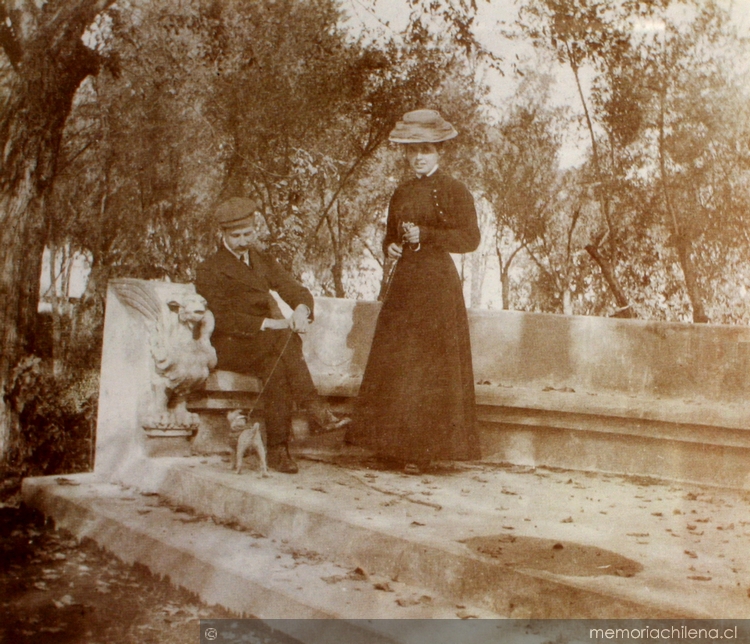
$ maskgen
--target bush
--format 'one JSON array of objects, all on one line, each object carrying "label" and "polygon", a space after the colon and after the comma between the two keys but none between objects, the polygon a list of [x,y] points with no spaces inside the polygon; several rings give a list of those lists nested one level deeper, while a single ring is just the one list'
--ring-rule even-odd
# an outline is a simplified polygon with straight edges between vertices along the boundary
[{"label": "bush", "polygon": [[7,396],[11,409],[13,426],[7,459],[7,467],[11,475],[26,476],[80,472],[92,470],[99,382],[98,372],[94,370],[83,370],[55,377],[50,361],[44,361],[36,356],[27,356],[16,367]]}]

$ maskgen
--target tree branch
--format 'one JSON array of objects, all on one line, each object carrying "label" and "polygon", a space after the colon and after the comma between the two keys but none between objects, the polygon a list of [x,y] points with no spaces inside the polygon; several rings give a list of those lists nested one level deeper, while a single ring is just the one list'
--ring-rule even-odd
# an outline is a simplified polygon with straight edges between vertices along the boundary
[{"label": "tree branch", "polygon": [[306,249],[310,249],[316,237],[330,210],[346,186],[358,167],[367,159],[371,156],[385,138],[385,130],[381,129],[378,136],[373,140],[368,141],[368,146],[360,155],[342,177],[337,187],[328,203],[319,216],[318,221],[311,235],[307,244]]},{"label": "tree branch", "polygon": [[17,72],[19,71],[19,66],[22,56],[22,47],[16,36],[14,31],[8,23],[9,18],[4,2],[0,6],[0,45],[5,52],[14,70]]}]

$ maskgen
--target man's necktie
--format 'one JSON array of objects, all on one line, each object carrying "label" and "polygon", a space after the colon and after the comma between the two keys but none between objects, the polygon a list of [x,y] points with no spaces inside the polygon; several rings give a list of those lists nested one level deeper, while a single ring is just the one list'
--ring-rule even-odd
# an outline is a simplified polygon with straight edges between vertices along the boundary
[{"label": "man's necktie", "polygon": [[242,255],[242,260],[247,266],[251,268],[251,264],[249,256],[249,252],[245,251]]}]

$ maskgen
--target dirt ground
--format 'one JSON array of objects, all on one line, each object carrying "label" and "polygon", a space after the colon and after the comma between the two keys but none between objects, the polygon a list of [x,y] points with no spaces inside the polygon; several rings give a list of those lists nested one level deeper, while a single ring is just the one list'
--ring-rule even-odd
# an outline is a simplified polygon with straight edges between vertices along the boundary
[{"label": "dirt ground", "polygon": [[[206,606],[190,593],[172,586],[168,581],[154,577],[143,567],[127,565],[88,542],[79,543],[68,534],[56,530],[41,514],[19,505],[17,493],[8,501],[0,503],[0,611],[3,616],[0,626],[0,644],[74,644],[186,644],[199,641],[199,618],[238,618],[220,607]],[[258,644],[281,644],[289,639],[276,637],[264,624],[259,624],[252,641]]]}]

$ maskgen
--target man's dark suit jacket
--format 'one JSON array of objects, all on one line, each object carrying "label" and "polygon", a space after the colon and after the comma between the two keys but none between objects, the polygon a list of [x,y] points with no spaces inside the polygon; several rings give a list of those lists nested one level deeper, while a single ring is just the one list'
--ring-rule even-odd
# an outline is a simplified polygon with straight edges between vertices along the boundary
[{"label": "man's dark suit jacket", "polygon": [[253,249],[249,250],[250,268],[223,246],[198,267],[195,284],[197,290],[207,301],[216,321],[212,342],[217,351],[219,368],[262,376],[268,365],[268,361],[277,357],[279,332],[260,331],[264,318],[279,318],[278,305],[269,291],[275,290],[286,303],[294,309],[300,304],[306,304],[313,312],[314,302],[311,293],[299,283],[272,258]]}]

